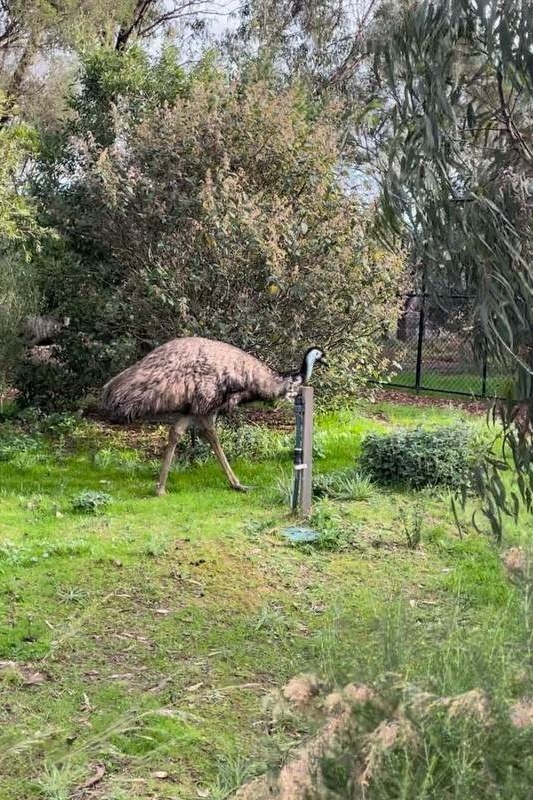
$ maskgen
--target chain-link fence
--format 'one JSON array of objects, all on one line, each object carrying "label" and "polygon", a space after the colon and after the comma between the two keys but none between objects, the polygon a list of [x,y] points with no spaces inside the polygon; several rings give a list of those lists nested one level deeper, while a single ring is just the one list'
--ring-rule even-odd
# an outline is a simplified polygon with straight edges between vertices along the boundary
[{"label": "chain-link fence", "polygon": [[384,344],[384,353],[391,363],[395,374],[386,385],[474,397],[499,397],[505,395],[513,378],[511,370],[491,359],[487,352],[486,341],[479,328],[473,321],[473,300],[466,295],[454,294],[437,296],[412,293],[404,297],[403,309],[395,331],[390,333]]}]

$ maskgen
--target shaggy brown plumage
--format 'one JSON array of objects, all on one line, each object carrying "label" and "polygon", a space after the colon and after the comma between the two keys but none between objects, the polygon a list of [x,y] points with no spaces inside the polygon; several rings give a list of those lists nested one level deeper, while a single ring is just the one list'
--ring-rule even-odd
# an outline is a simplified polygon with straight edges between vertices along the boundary
[{"label": "shaggy brown plumage", "polygon": [[175,413],[197,416],[203,416],[232,409],[240,403],[255,400],[267,400],[297,392],[300,384],[299,376],[280,376],[256,358],[229,344],[198,337],[174,339],[155,349],[140,361],[122,372],[106,384],[103,391],[103,406],[116,421],[126,421]]},{"label": "shaggy brown plumage", "polygon": [[229,344],[199,337],[190,337],[173,340],[155,349],[141,360],[110,380],[103,389],[102,406],[113,420],[126,422],[145,418],[167,420],[171,418],[173,422],[158,485],[158,493],[163,494],[177,441],[192,422],[213,448],[233,488],[243,488],[231,469],[219,443],[214,426],[217,413],[230,410],[242,403],[259,400],[266,401],[281,397],[294,398],[302,385],[309,377],[314,363],[323,360],[320,348],[311,348],[307,352],[299,372],[285,375],[277,373],[255,357]]}]

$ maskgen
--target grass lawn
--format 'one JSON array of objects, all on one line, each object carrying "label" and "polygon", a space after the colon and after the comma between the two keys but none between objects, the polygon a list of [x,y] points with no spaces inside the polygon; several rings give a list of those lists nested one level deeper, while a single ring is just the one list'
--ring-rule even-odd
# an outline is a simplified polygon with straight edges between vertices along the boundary
[{"label": "grass lawn", "polygon": [[[433,371],[430,365],[422,372],[421,381],[421,391],[427,390],[432,392],[453,393],[460,393],[475,396],[480,396],[482,392],[482,377],[481,372],[455,372]],[[493,374],[489,371],[486,383],[486,397],[503,397],[507,395],[510,378],[504,375]],[[392,384],[409,388],[415,387],[416,377],[414,369],[398,372],[392,379]]]},{"label": "grass lawn", "polygon": [[[532,691],[530,599],[505,576],[499,556],[488,540],[471,532],[462,539],[457,537],[446,493],[424,493],[420,502],[412,493],[376,490],[361,502],[318,503],[315,522],[325,517],[347,535],[334,550],[289,547],[279,532],[290,521],[277,489],[283,469],[290,470],[290,453],[273,448],[271,456],[234,462],[235,472],[255,490],[246,495],[229,492],[219,467],[211,461],[172,471],[166,498],[153,497],[155,465],[137,462],[128,450],[117,451],[95,427],[57,436],[53,444],[24,445],[0,462],[0,694],[0,800],[66,800],[73,798],[186,800],[199,797],[225,798],[248,777],[280,762],[307,731],[298,725],[269,725],[262,698],[299,672],[315,672],[333,686],[350,680],[376,682],[389,675],[441,695],[483,687],[499,708]],[[316,469],[322,472],[354,465],[362,435],[400,425],[455,423],[466,414],[451,408],[416,408],[379,403],[353,412],[327,413],[318,419]],[[450,766],[449,784],[431,786],[426,775],[397,767],[404,783],[402,791],[370,786],[367,798],[477,798],[475,786],[461,792],[458,773],[471,768],[466,740],[463,761],[457,756],[457,775]],[[529,797],[523,763],[502,776],[493,796],[508,800]],[[73,513],[71,499],[83,490],[105,491],[114,498],[100,515]],[[408,550],[400,513],[423,515],[422,547]],[[511,534],[527,540],[529,522]]]}]

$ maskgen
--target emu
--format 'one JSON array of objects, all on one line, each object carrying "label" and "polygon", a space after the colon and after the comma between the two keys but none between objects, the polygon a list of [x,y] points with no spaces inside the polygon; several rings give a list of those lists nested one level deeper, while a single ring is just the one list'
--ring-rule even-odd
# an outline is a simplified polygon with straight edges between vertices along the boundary
[{"label": "emu", "polygon": [[234,473],[223,451],[215,429],[215,424],[218,413],[231,411],[241,404],[256,401],[267,401],[279,398],[294,399],[304,383],[309,382],[315,363],[326,364],[321,348],[314,347],[307,349],[298,372],[278,373],[256,358],[240,349],[224,342],[198,337],[186,337],[172,340],[152,351],[141,360],[111,379],[103,388],[102,407],[113,421],[124,422],[145,419],[171,423],[168,441],[156,490],[157,495],[163,495],[177,444],[190,425],[194,426],[211,447],[225,473],[231,487],[238,491],[246,490]]}]

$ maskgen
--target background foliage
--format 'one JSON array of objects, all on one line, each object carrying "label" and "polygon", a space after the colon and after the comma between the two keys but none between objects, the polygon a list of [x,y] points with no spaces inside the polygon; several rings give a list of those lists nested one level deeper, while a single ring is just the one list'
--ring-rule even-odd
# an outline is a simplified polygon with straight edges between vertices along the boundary
[{"label": "background foliage", "polygon": [[100,383],[113,371],[175,335],[206,335],[234,343],[282,367],[292,367],[306,345],[316,343],[335,353],[338,371],[330,375],[330,388],[351,387],[381,366],[376,336],[394,312],[402,259],[381,249],[368,234],[369,214],[357,199],[343,192],[337,176],[343,161],[337,134],[338,106],[312,100],[301,85],[278,91],[265,81],[232,82],[207,58],[187,78],[168,52],[151,69],[141,55],[129,53],[135,69],[110,70],[108,57],[95,57],[86,62],[81,89],[75,99],[77,114],[74,133],[70,121],[60,145],[43,163],[37,187],[47,211],[47,221],[63,238],[53,260],[47,251],[42,268],[46,301],[73,320],[61,343],[61,358],[79,378],[74,394]]},{"label": "background foliage", "polygon": [[[29,160],[36,152],[38,147],[38,137],[33,129],[22,121],[12,125],[0,127],[0,250],[0,343],[0,387],[5,383],[7,372],[18,354],[17,341],[13,333],[25,309],[31,307],[35,299],[30,261],[31,255],[38,248],[41,232],[37,221],[35,205],[24,190],[25,177]],[[6,95],[0,89],[0,116],[6,108],[7,100]]]}]

